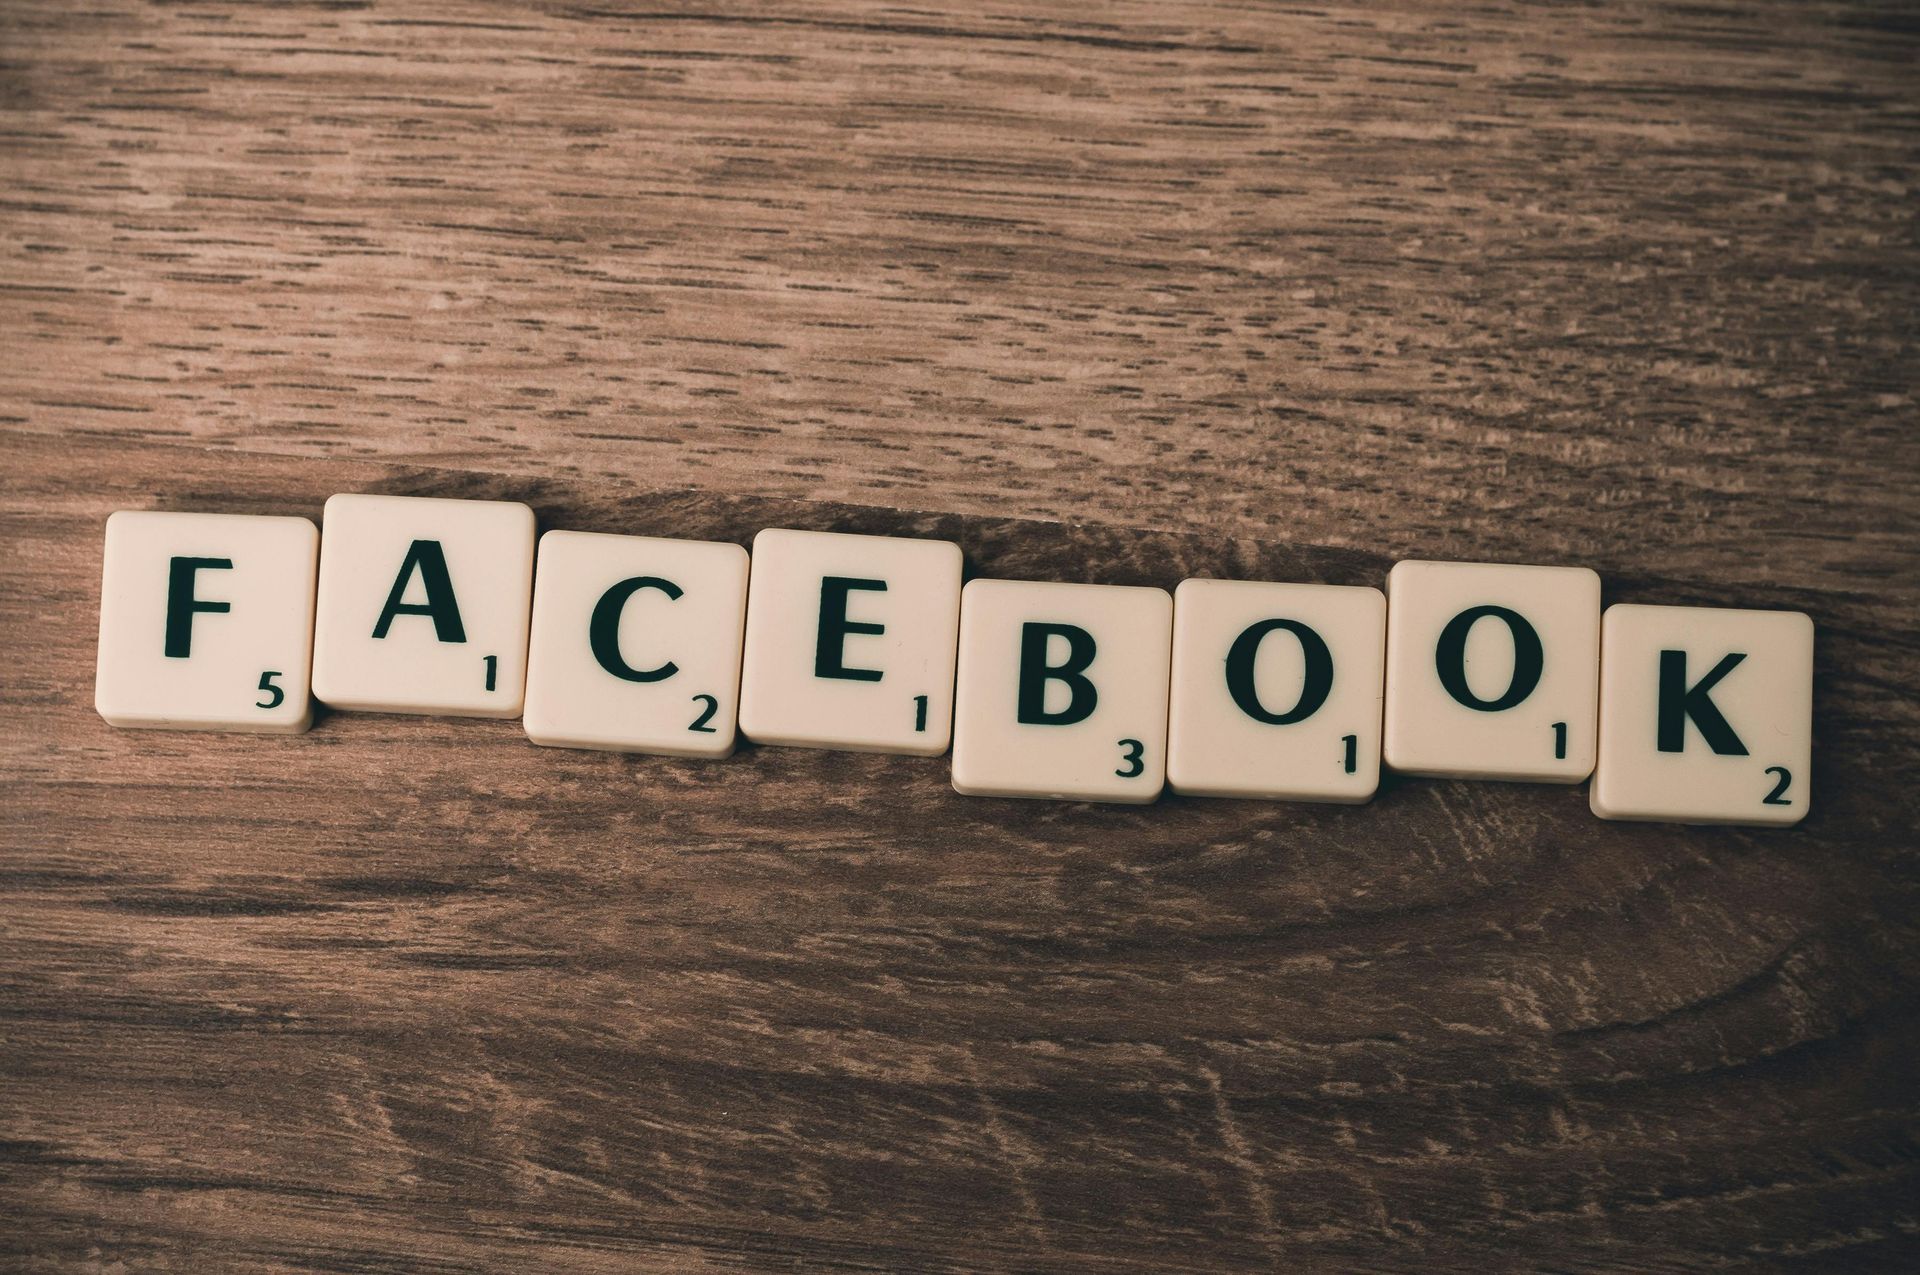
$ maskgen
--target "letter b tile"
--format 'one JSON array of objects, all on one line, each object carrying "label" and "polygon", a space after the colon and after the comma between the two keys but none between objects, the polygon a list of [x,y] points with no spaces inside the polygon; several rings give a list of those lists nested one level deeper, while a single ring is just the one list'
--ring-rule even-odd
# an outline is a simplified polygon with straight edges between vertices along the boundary
[{"label": "letter b tile", "polygon": [[96,687],[96,709],[113,726],[298,733],[311,725],[309,682],[318,533],[307,518],[123,511],[109,517],[106,533]]},{"label": "letter b tile", "polygon": [[962,794],[1147,803],[1157,798],[1164,784],[1173,599],[1164,589],[975,579],[963,593],[952,784]]},{"label": "letter b tile", "polygon": [[523,700],[536,525],[531,508],[520,503],[348,494],[328,499],[323,526],[314,653],[314,694],[325,703],[344,710],[509,718],[520,715]]},{"label": "letter b tile", "polygon": [[535,744],[722,758],[735,747],[740,658],[749,566],[747,552],[736,544],[549,530],[540,540],[523,725]]},{"label": "letter b tile", "polygon": [[1590,808],[1602,819],[1789,826],[1802,820],[1809,806],[1814,630],[1809,616],[1795,612],[1615,604],[1604,614],[1599,757],[1590,794]]},{"label": "letter b tile", "polygon": [[960,547],[948,541],[770,529],[759,532],[753,542],[739,711],[741,733],[760,743],[932,756],[946,751],[951,735],[954,666],[962,568]]},{"label": "letter b tile", "polygon": [[1384,758],[1390,768],[1415,775],[1576,783],[1589,776],[1594,766],[1599,659],[1600,579],[1591,569],[1403,560],[1389,571]]}]

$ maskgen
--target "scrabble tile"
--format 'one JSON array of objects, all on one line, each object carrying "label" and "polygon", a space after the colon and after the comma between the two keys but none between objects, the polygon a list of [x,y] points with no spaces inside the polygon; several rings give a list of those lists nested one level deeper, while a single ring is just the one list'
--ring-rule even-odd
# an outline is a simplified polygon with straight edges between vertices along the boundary
[{"label": "scrabble tile", "polygon": [[1403,561],[1389,572],[1384,757],[1387,767],[1417,775],[1575,783],[1587,777],[1594,765],[1601,583],[1593,571],[1581,568]]},{"label": "scrabble tile", "polygon": [[1604,616],[1598,762],[1590,791],[1591,810],[1605,819],[1790,826],[1804,818],[1809,808],[1814,626],[1807,614],[1792,612],[1614,604]]},{"label": "scrabble tile", "polygon": [[1162,589],[981,579],[970,582],[963,593],[952,784],[962,794],[1146,803],[1156,799],[1164,784],[1173,599]]},{"label": "scrabble tile", "polygon": [[123,511],[109,516],[106,531],[95,698],[97,711],[113,726],[297,733],[312,723],[309,688],[319,532],[307,518]]},{"label": "scrabble tile", "polygon": [[747,551],[736,544],[549,530],[539,541],[523,725],[535,744],[704,757],[727,757],[735,745],[739,677],[749,565]]},{"label": "scrabble tile", "polygon": [[1386,598],[1374,588],[1189,579],[1175,590],[1167,775],[1170,787],[1182,794],[1356,803],[1370,799],[1378,787],[1385,650]]},{"label": "scrabble tile", "polygon": [[960,547],[948,541],[767,529],[754,538],[740,698],[740,730],[760,743],[922,755],[944,753],[951,736],[954,665],[962,565]]},{"label": "scrabble tile", "polygon": [[344,494],[327,501],[323,525],[314,656],[314,694],[323,702],[343,710],[508,718],[519,715],[523,698],[535,540],[533,512],[520,503]]}]

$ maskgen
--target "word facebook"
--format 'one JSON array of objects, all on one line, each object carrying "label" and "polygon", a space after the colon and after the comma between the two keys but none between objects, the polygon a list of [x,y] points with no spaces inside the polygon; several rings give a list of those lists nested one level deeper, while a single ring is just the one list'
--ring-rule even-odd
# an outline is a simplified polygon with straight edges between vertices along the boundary
[{"label": "word facebook", "polygon": [[1189,578],[1176,589],[964,578],[961,548],[945,541],[770,529],[741,545],[536,528],[525,504],[349,494],[328,500],[321,531],[307,518],[121,511],[107,521],[95,705],[113,726],[297,732],[310,728],[315,700],[339,710],[518,718],[534,744],[720,759],[743,737],[764,744],[933,756],[951,752],[952,786],[965,795],[1145,803],[1170,790],[1200,797],[1364,803],[1377,792],[1382,766],[1410,775],[1590,785],[1590,807],[1600,818],[1770,825],[1796,824],[1808,811],[1814,625],[1801,612],[1602,604],[1600,578],[1588,568],[1414,561],[1396,563],[1381,588]]}]

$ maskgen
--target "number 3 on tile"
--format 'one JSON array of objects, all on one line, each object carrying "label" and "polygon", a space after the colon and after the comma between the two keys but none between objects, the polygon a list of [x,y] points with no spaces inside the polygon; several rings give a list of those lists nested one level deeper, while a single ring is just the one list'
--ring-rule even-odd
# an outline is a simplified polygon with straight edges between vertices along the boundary
[{"label": "number 3 on tile", "polygon": [[1126,738],[1117,741],[1123,752],[1123,767],[1115,770],[1115,774],[1122,778],[1132,778],[1140,776],[1144,771],[1144,745],[1137,739]]}]

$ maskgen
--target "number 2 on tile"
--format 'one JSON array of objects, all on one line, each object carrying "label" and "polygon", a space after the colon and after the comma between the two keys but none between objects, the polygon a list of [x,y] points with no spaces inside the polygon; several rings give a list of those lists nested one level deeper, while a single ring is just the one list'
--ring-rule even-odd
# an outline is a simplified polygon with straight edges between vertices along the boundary
[{"label": "number 2 on tile", "polygon": [[1124,778],[1132,778],[1140,776],[1144,771],[1144,746],[1140,740],[1126,738],[1117,742],[1123,751],[1124,768],[1116,769],[1115,775]]},{"label": "number 2 on tile", "polygon": [[1765,769],[1766,774],[1778,777],[1774,787],[1762,800],[1762,804],[1785,806],[1793,803],[1784,796],[1791,782],[1791,772],[1787,767],[1776,766]]},{"label": "number 2 on tile", "polygon": [[716,728],[707,724],[717,714],[718,702],[714,696],[707,694],[698,694],[692,697],[694,703],[704,703],[704,709],[688,728],[691,732],[706,733],[716,733]]}]

